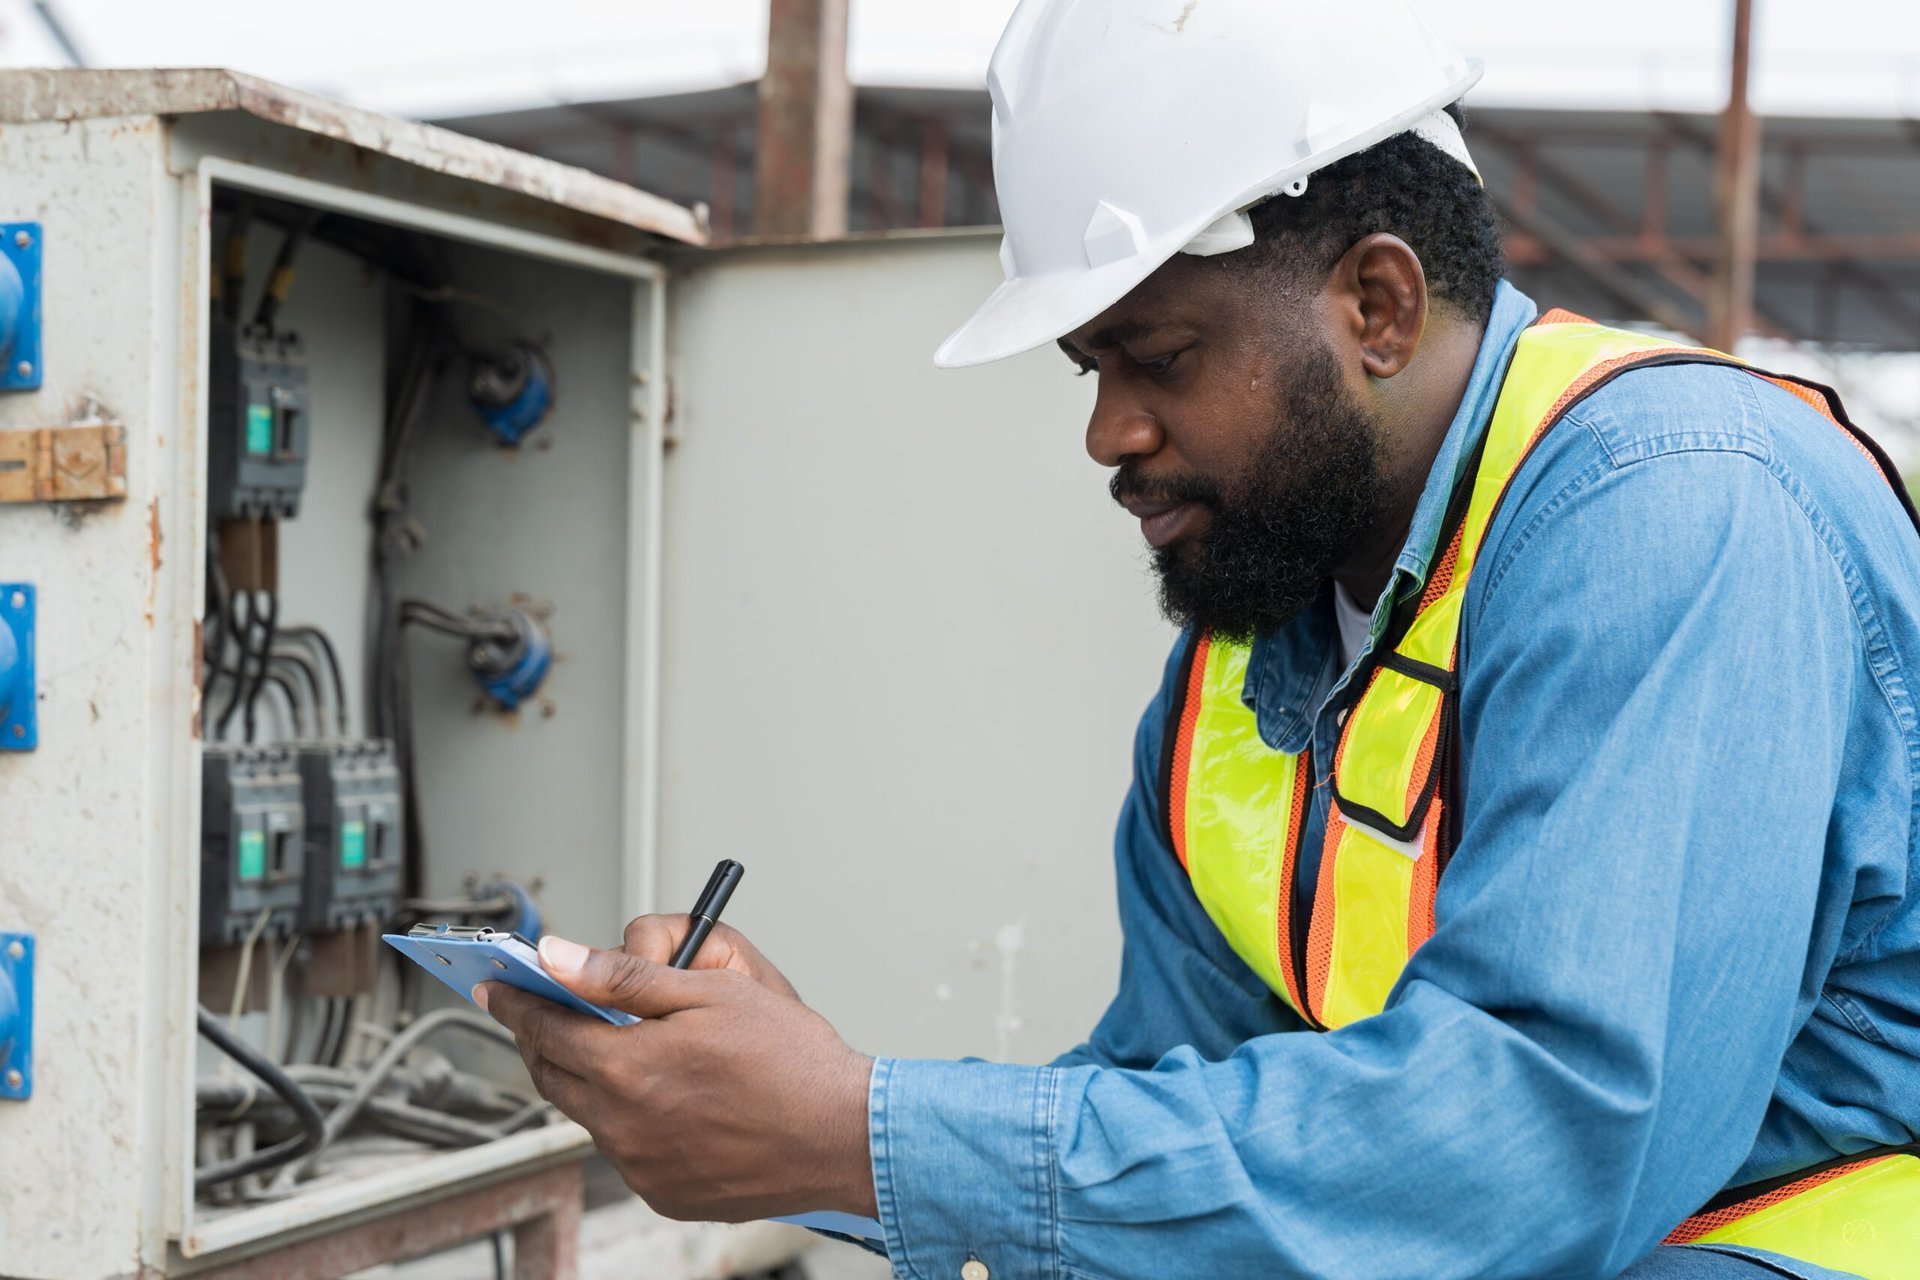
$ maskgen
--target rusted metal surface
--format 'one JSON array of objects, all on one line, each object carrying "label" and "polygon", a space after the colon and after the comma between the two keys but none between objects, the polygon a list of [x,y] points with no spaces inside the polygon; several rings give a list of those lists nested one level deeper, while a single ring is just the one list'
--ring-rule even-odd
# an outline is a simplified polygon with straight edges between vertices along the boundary
[{"label": "rusted metal surface", "polygon": [[846,68],[848,0],[769,0],[768,66],[760,85],[754,229],[756,235],[805,235],[815,238],[836,237],[846,232],[853,130],[853,95]]},{"label": "rusted metal surface", "polygon": [[331,1280],[380,1264],[420,1257],[506,1229],[514,1236],[514,1280],[576,1280],[582,1204],[582,1179],[579,1164],[569,1163],[542,1172],[466,1192],[315,1239],[308,1240],[200,1273],[207,1280]]},{"label": "rusted metal surface", "polygon": [[153,115],[176,116],[220,112],[240,112],[308,133],[331,138],[435,172],[518,193],[684,243],[705,244],[706,236],[691,210],[608,178],[433,126],[393,119],[228,70],[0,70],[0,124]]},{"label": "rusted metal surface", "polygon": [[1715,259],[1706,337],[1710,345],[1730,352],[1750,326],[1754,297],[1759,216],[1759,123],[1748,102],[1753,0],[1735,0],[1729,97],[1721,122],[1716,169],[1716,218],[1720,241]]},{"label": "rusted metal surface", "polygon": [[118,501],[128,496],[125,431],[118,423],[56,427],[0,433],[0,503],[91,501]]}]

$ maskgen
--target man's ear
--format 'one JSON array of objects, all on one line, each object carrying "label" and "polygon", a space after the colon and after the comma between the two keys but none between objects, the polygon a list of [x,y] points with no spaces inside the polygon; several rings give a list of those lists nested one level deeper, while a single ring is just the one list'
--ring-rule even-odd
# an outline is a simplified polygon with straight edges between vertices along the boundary
[{"label": "man's ear", "polygon": [[1371,378],[1391,378],[1407,366],[1416,351],[1427,320],[1428,298],[1423,268],[1415,251],[1398,237],[1385,232],[1368,235],[1350,247],[1335,266],[1329,283],[1340,321],[1359,350],[1362,367]]}]

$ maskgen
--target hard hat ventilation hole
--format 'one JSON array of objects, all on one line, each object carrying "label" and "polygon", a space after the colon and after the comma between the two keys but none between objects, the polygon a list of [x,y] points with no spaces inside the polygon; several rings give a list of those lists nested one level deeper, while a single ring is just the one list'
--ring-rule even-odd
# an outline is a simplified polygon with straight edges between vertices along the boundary
[{"label": "hard hat ventilation hole", "polygon": [[1307,176],[1302,176],[1289,183],[1282,189],[1284,194],[1297,198],[1305,194],[1308,188],[1309,180]]}]

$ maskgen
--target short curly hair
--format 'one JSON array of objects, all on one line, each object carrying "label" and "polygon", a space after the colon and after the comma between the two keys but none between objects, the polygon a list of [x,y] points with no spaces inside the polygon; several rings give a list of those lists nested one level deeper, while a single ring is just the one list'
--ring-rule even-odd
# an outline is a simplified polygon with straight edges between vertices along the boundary
[{"label": "short curly hair", "polygon": [[[1430,293],[1477,322],[1486,321],[1506,265],[1497,213],[1487,191],[1468,169],[1422,138],[1409,131],[1314,173],[1303,196],[1274,196],[1250,211],[1256,239],[1252,247],[1215,259],[1229,269],[1278,274],[1297,281],[1304,270],[1328,271],[1347,249],[1367,235],[1386,231],[1405,241],[1419,256]],[[1464,126],[1464,117],[1457,104],[1447,111]]]}]

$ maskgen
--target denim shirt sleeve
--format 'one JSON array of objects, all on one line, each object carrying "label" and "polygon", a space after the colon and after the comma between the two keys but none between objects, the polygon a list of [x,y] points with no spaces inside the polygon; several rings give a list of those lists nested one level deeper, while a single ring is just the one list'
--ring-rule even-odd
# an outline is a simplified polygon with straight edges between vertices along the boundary
[{"label": "denim shirt sleeve", "polygon": [[1384,1013],[1328,1034],[1293,1033],[1211,929],[1156,829],[1157,708],[1149,712],[1117,845],[1127,949],[1122,993],[1086,1047],[1054,1067],[882,1059],[872,1077],[870,1125],[880,1218],[898,1275],[949,1280],[974,1256],[999,1280],[1153,1274],[1415,1275],[1430,1278],[1616,1274],[1728,1181],[1754,1144],[1784,1051],[1817,992],[1814,926],[1823,846],[1855,683],[1853,613],[1832,556],[1782,479],[1755,453],[1695,439],[1620,460],[1571,420],[1550,438],[1565,444],[1499,518],[1468,593],[1463,721],[1467,826],[1439,894],[1437,932],[1410,962]]}]

